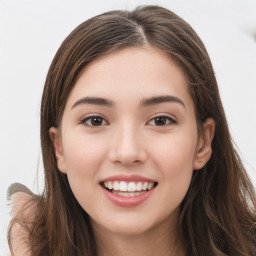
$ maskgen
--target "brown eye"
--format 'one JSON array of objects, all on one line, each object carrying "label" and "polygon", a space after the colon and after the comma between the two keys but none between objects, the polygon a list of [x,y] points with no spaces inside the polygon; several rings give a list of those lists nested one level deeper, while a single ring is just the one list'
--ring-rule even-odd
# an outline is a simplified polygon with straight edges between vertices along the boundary
[{"label": "brown eye", "polygon": [[176,124],[176,122],[173,118],[166,116],[158,116],[153,118],[149,121],[150,126],[151,125],[158,126],[164,126],[174,124]]},{"label": "brown eye", "polygon": [[82,122],[79,123],[82,123],[86,125],[86,126],[95,127],[99,126],[106,125],[108,124],[105,119],[99,116],[90,116],[80,121]]}]

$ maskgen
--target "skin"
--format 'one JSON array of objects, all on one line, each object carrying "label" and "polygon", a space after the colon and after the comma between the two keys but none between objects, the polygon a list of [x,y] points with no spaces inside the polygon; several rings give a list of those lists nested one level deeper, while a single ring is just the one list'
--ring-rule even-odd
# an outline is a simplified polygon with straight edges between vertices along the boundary
[{"label": "skin", "polygon": [[[214,134],[214,121],[209,117],[203,125],[202,134],[198,133],[193,101],[188,91],[188,86],[184,75],[180,68],[161,51],[151,47],[147,46],[141,48],[127,48],[100,58],[89,64],[85,69],[72,90],[67,101],[60,128],[52,127],[49,132],[54,145],[59,170],[67,175],[70,185],[75,197],[91,218],[92,225],[101,255],[185,255],[177,235],[177,226],[179,207],[190,185],[193,170],[202,168],[207,162],[211,155],[211,144]],[[157,182],[157,186],[151,196],[141,204],[133,207],[121,207],[114,204],[104,195],[100,182],[105,179],[116,174],[129,175],[136,174]],[[149,98],[166,95],[174,97],[181,102],[174,101],[150,104],[145,106],[142,102]],[[79,100],[85,97],[101,97],[112,102],[111,106],[83,103]],[[84,119],[90,115],[96,115],[101,117],[99,126],[92,126],[91,119]],[[156,116],[162,116],[165,123],[157,122]]]}]

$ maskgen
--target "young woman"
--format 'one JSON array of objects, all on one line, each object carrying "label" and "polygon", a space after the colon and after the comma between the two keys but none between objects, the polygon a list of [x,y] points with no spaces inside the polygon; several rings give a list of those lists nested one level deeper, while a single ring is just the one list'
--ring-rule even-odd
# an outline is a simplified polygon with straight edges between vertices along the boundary
[{"label": "young woman", "polygon": [[112,11],[95,17],[79,25],[62,43],[49,69],[42,98],[41,113],[41,138],[45,177],[45,190],[42,196],[29,195],[20,202],[19,192],[12,195],[16,208],[9,232],[9,243],[14,255],[38,255],[70,256],[135,255],[222,256],[227,255],[256,256],[256,203],[254,189],[233,146],[219,94],[211,62],[202,41],[187,23],[169,10],[156,6],[144,6],[131,11]]}]

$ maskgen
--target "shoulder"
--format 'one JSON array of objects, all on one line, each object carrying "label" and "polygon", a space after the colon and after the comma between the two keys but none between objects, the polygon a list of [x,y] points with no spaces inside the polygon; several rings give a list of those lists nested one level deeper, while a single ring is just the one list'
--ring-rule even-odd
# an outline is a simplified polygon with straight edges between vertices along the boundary
[{"label": "shoulder", "polygon": [[22,255],[27,256],[31,255],[29,243],[29,229],[31,226],[32,221],[33,223],[33,218],[35,210],[35,206],[32,199],[34,194],[25,186],[19,183],[15,183],[10,186],[8,190],[8,198],[10,203],[11,209],[11,214],[13,219],[11,223],[10,230],[11,245],[14,255],[17,256]]}]

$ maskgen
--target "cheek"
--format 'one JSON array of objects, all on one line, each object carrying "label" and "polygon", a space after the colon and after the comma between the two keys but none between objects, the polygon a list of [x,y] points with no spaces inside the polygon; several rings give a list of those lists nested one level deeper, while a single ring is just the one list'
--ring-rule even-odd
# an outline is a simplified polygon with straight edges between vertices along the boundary
[{"label": "cheek", "polygon": [[76,172],[81,174],[89,174],[94,172],[96,168],[100,163],[100,160],[105,157],[106,151],[104,144],[100,139],[96,139],[91,136],[78,136],[72,135],[74,136],[66,136],[67,140],[63,141],[64,151],[64,157],[66,162],[67,168],[67,172]]},{"label": "cheek", "polygon": [[95,198],[99,194],[98,183],[98,178],[100,171],[102,163],[102,159],[104,159],[106,150],[103,144],[98,140],[93,139],[88,136],[76,136],[65,136],[66,140],[63,143],[65,149],[64,154],[66,164],[68,180],[72,191],[75,197],[84,210],[89,214],[95,203]]},{"label": "cheek", "polygon": [[193,172],[193,167],[196,145],[196,141],[195,136],[184,136],[171,136],[170,138],[155,144],[155,145],[152,149],[151,154],[155,164],[160,172],[164,186],[167,195],[171,193],[177,196],[177,201],[182,200],[185,195],[190,184]]},{"label": "cheek", "polygon": [[169,169],[169,171],[171,166],[173,170],[181,170],[186,167],[193,168],[193,162],[195,155],[196,145],[196,141],[195,136],[176,135],[172,135],[168,138],[164,138],[154,143],[154,147],[151,148],[151,154],[156,162],[157,162],[161,165],[167,167],[163,169]]},{"label": "cheek", "polygon": [[66,139],[63,141],[65,162],[66,162],[67,175],[71,189],[74,195],[83,208],[87,211],[87,205],[91,205],[91,201],[99,192],[97,188],[101,166],[106,153],[106,149],[100,140],[96,140],[88,136],[75,136],[74,134],[71,136],[65,136]]}]

